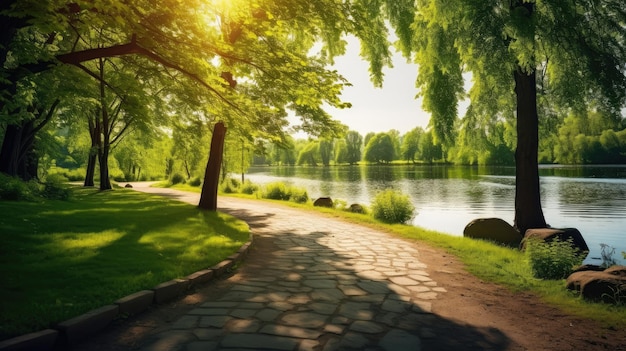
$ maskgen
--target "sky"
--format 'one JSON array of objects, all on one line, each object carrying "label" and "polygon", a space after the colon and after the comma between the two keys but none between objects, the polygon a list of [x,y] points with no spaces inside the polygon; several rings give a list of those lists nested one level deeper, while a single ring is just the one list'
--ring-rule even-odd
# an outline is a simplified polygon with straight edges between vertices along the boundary
[{"label": "sky", "polygon": [[[327,111],[337,120],[348,126],[350,130],[355,130],[364,136],[369,132],[386,132],[392,129],[397,129],[402,135],[418,126],[425,128],[431,115],[421,109],[421,99],[414,99],[418,92],[415,83],[417,72],[417,65],[410,63],[399,53],[395,53],[393,57],[393,68],[384,68],[384,80],[382,88],[375,88],[369,78],[368,63],[359,57],[359,44],[355,37],[347,38],[349,44],[346,54],[335,59],[335,64],[331,69],[335,69],[351,83],[352,87],[345,87],[341,95],[342,101],[351,103],[352,107],[348,109],[340,109],[328,108]],[[303,135],[296,135],[296,137],[303,137]]]}]

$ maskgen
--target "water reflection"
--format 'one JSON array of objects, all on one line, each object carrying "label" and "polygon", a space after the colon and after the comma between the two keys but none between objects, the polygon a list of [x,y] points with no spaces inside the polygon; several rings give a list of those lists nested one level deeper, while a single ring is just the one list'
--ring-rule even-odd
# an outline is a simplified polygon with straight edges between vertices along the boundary
[{"label": "water reflection", "polygon": [[[515,171],[514,167],[484,167],[432,166],[411,165],[401,166],[376,165],[372,166],[307,167],[270,167],[252,168],[247,178],[261,184],[273,181],[282,181],[306,188],[311,198],[326,196],[352,203],[370,204],[371,199],[379,192],[386,189],[398,190],[410,197],[418,212],[413,223],[422,227],[461,236],[466,224],[477,217],[498,217],[512,223],[514,217]],[[546,220],[554,227],[574,227],[580,229],[592,251],[589,257],[599,257],[601,243],[615,247],[618,254],[626,249],[626,166],[591,167],[555,166],[542,166],[540,170],[542,203]]]}]

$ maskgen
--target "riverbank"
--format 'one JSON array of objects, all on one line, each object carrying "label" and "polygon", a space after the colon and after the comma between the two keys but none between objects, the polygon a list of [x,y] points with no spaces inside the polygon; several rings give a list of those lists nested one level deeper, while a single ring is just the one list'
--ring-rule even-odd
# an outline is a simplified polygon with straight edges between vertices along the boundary
[{"label": "riverbank", "polygon": [[[330,343],[362,340],[379,345],[392,328],[415,332],[424,350],[480,350],[491,347],[500,350],[570,350],[574,349],[623,350],[626,342],[622,327],[608,326],[595,320],[573,316],[545,303],[535,295],[527,292],[517,292],[472,276],[459,259],[444,250],[419,241],[404,241],[400,244],[392,237],[378,238],[382,231],[332,218],[333,214],[322,214],[302,208],[294,209],[281,203],[221,197],[218,202],[219,209],[249,222],[255,238],[255,246],[246,260],[233,276],[201,289],[181,300],[122,323],[84,345],[84,350],[123,350],[129,347],[155,347],[176,348],[182,344],[220,348],[225,345],[222,332],[238,333],[247,340],[294,340],[301,345],[325,347]],[[397,287],[412,287],[420,294],[437,287],[436,296],[419,304],[414,299],[425,299],[428,295],[414,295]],[[424,277],[424,284],[412,278],[406,279],[393,278],[390,272],[407,270],[404,274]],[[398,257],[398,263],[369,261],[386,257]],[[356,292],[364,287],[380,290],[363,295]],[[392,252],[384,254],[377,250],[392,246]],[[284,274],[284,279],[271,278],[272,274]],[[317,263],[307,265],[300,261],[310,259]],[[242,303],[247,303],[247,308],[232,309]],[[424,266],[410,268],[410,261]],[[400,313],[410,313],[404,318],[398,319]],[[211,303],[223,303],[220,309]],[[188,193],[177,197],[192,198]],[[164,194],[168,189],[154,189]],[[218,327],[210,323],[223,323]],[[395,307],[404,312],[394,312]],[[338,290],[329,296],[332,289]]]}]

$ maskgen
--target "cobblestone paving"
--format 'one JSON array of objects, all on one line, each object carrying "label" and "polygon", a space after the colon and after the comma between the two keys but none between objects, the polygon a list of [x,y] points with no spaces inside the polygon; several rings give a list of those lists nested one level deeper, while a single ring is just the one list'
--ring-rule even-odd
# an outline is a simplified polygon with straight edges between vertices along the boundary
[{"label": "cobblestone paving", "polygon": [[219,203],[222,211],[248,219],[257,243],[274,247],[260,258],[253,248],[250,256],[231,279],[237,282],[213,301],[206,301],[173,323],[170,329],[156,335],[142,350],[302,350],[421,350],[422,339],[431,337],[434,331],[428,328],[434,316],[431,312],[431,301],[445,290],[429,277],[423,263],[419,261],[419,251],[411,244],[377,231],[328,218],[322,220],[317,216],[307,216],[306,212],[285,208],[266,210],[242,200],[221,198]]}]

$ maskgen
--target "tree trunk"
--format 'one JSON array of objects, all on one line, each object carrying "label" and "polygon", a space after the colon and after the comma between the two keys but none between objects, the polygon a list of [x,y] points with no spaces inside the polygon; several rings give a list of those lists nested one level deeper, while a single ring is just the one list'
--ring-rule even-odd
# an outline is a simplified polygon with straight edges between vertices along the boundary
[{"label": "tree trunk", "polygon": [[515,154],[516,168],[515,220],[514,225],[523,235],[528,228],[545,228],[546,224],[542,209],[540,197],[540,186],[538,166],[538,114],[537,109],[535,72],[527,73],[518,68],[514,73],[515,83],[515,90],[517,101],[517,146]]},{"label": "tree trunk", "polygon": [[95,167],[97,159],[97,152],[92,146],[92,148],[89,153],[84,184],[85,187],[92,187],[96,184],[94,182],[95,172]]},{"label": "tree trunk", "polygon": [[98,156],[99,165],[100,171],[100,190],[108,190],[112,189],[112,185],[109,178],[108,160],[109,154],[109,145],[104,144]]},{"label": "tree trunk", "polygon": [[17,177],[26,181],[37,178],[37,167],[38,163],[37,156],[34,150],[34,136],[35,130],[33,120],[23,122],[20,124],[7,124],[2,145],[0,152],[0,172]]},{"label": "tree trunk", "polygon": [[198,207],[202,209],[213,211],[217,211],[217,196],[220,172],[223,155],[223,151],[226,128],[222,122],[217,122],[213,132],[209,157],[207,164],[201,195]]}]

